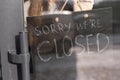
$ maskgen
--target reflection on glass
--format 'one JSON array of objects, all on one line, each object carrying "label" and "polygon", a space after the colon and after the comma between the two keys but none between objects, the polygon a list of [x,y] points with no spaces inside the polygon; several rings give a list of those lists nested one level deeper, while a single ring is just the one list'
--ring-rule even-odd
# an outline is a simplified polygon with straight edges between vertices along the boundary
[{"label": "reflection on glass", "polygon": [[[112,12],[111,8],[105,8],[101,9],[91,10],[93,6],[94,2],[93,0],[33,0],[25,2],[25,16],[29,16],[27,19],[27,27],[29,34],[29,42],[31,54],[31,67],[32,65],[31,72],[31,80],[89,80],[113,80],[113,78],[117,80],[118,80],[119,76],[119,66],[116,66],[120,63],[119,60],[119,45],[120,43],[114,44],[114,43],[120,39],[119,37],[118,39],[119,34],[115,35],[113,34],[112,19]],[[113,77],[111,79],[111,76],[115,76]],[[88,10],[90,11],[85,11]]]}]

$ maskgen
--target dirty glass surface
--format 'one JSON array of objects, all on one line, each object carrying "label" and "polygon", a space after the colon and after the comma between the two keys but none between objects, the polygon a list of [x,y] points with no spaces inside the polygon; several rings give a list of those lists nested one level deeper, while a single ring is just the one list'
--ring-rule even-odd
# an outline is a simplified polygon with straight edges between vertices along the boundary
[{"label": "dirty glass surface", "polygon": [[[108,80],[113,80],[113,78],[115,78],[115,80],[117,80],[119,74],[118,73],[119,67],[117,66],[120,62],[116,59],[119,58],[119,47],[114,44],[113,34],[112,21],[112,8],[101,8],[103,9],[98,9],[86,11],[79,12],[73,12],[69,14],[54,14],[31,17],[28,17],[27,20],[30,44],[31,58],[32,64],[31,72],[31,76],[32,80],[89,80],[87,79],[94,80],[99,80],[103,79]],[[114,77],[112,78],[111,79],[112,74]]]}]

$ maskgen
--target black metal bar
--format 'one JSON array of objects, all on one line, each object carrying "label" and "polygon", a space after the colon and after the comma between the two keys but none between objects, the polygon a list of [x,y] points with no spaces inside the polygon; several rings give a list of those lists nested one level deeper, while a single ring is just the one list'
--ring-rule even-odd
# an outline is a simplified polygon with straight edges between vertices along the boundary
[{"label": "black metal bar", "polygon": [[11,63],[17,64],[21,64],[22,72],[21,76],[22,74],[22,80],[30,80],[30,69],[29,69],[30,55],[28,49],[28,44],[27,31],[22,31],[24,32],[20,32],[20,40],[21,54],[16,54],[18,53],[14,50],[10,51],[9,50],[8,59]]},{"label": "black metal bar", "polygon": [[24,59],[25,59],[23,64],[22,65],[22,80],[30,80],[30,73],[29,69],[30,71],[29,67],[30,57],[28,50],[28,40],[27,31],[24,31],[20,33],[20,38],[21,42],[20,40],[21,44],[21,54],[24,55]]}]

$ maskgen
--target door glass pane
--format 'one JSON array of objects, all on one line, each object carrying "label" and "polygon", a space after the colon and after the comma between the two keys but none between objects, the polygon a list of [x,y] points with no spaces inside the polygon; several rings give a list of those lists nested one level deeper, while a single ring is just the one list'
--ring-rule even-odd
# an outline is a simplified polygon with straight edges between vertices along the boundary
[{"label": "door glass pane", "polygon": [[[31,0],[31,2],[26,0],[25,5],[25,17],[26,28],[28,31],[29,46],[31,57],[31,61],[30,65],[31,73],[31,80],[119,80],[119,75],[120,69],[118,65],[120,63],[119,59],[120,55],[119,56],[120,48],[119,31],[114,29],[116,29],[116,27],[114,13],[114,8],[112,7],[107,6],[103,7],[97,7],[93,0],[40,0]],[[93,6],[94,3],[94,8]]]}]

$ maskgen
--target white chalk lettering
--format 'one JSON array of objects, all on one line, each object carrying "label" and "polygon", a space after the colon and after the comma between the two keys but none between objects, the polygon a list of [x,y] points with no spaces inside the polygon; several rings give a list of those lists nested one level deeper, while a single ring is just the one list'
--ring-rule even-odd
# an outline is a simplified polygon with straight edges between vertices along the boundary
[{"label": "white chalk lettering", "polygon": [[90,24],[91,28],[96,28],[96,20],[94,19],[90,19],[91,25]]},{"label": "white chalk lettering", "polygon": [[75,23],[75,24],[77,31],[84,29],[87,29],[87,21],[82,22],[84,23]]},{"label": "white chalk lettering", "polygon": [[48,41],[43,41],[42,43],[38,44],[37,49],[37,54],[40,59],[45,62],[47,62],[53,57],[50,57],[46,59],[43,58],[40,54],[40,49],[43,45],[51,43]]},{"label": "white chalk lettering", "polygon": [[55,24],[52,24],[50,25],[52,33],[58,33],[56,29],[54,28],[56,28]]},{"label": "white chalk lettering", "polygon": [[83,24],[83,29],[87,29],[87,21],[84,21]]},{"label": "white chalk lettering", "polygon": [[72,40],[69,36],[65,36],[63,39],[63,53],[67,56],[71,56],[72,55],[72,51],[70,51],[70,50],[69,48],[70,53],[69,51],[69,55],[65,50],[65,42],[66,38],[68,40],[70,40],[71,48],[73,48],[73,44]]},{"label": "white chalk lettering", "polygon": [[36,36],[40,36],[41,32],[38,27],[35,27],[35,31],[34,31]]},{"label": "white chalk lettering", "polygon": [[84,21],[79,23],[75,23],[75,28],[76,26],[77,31],[81,30],[85,29],[84,30],[88,28],[88,29],[101,28],[102,27],[99,19],[89,19]]},{"label": "white chalk lettering", "polygon": [[[98,53],[101,53],[106,50],[109,45],[110,41],[109,42],[109,37],[106,35],[101,33],[97,33],[97,41]],[[100,43],[99,45],[100,40],[100,36],[104,36],[106,38],[107,42],[103,49],[100,50]]]},{"label": "white chalk lettering", "polygon": [[59,32],[65,32],[63,31],[64,25],[63,27],[62,23],[58,23],[58,26]]},{"label": "white chalk lettering", "polygon": [[70,32],[71,27],[71,23],[67,24],[69,25],[65,24],[64,23],[64,28],[65,26],[68,30],[65,32]]},{"label": "white chalk lettering", "polygon": [[80,38],[84,38],[84,36],[82,35],[77,35],[75,38],[75,44],[79,46],[81,49],[82,47],[82,51],[78,53],[83,53],[85,50],[85,46],[83,46],[83,45],[79,43]]},{"label": "white chalk lettering", "polygon": [[93,43],[91,43],[89,42],[89,38],[93,36],[93,34],[88,35],[86,37],[87,45],[87,49],[88,53],[93,53],[95,51],[90,51],[90,45],[95,45],[96,44],[97,46],[97,42]]},{"label": "white chalk lettering", "polygon": [[83,29],[83,26],[79,23],[80,24],[76,23],[75,25],[77,29],[78,32],[80,29]]},{"label": "white chalk lettering", "polygon": [[64,58],[64,56],[59,56],[57,44],[56,39],[52,40],[54,41],[56,53],[56,58],[59,59]]},{"label": "white chalk lettering", "polygon": [[42,27],[42,32],[45,34],[49,34],[50,30],[48,26],[46,25]]}]

